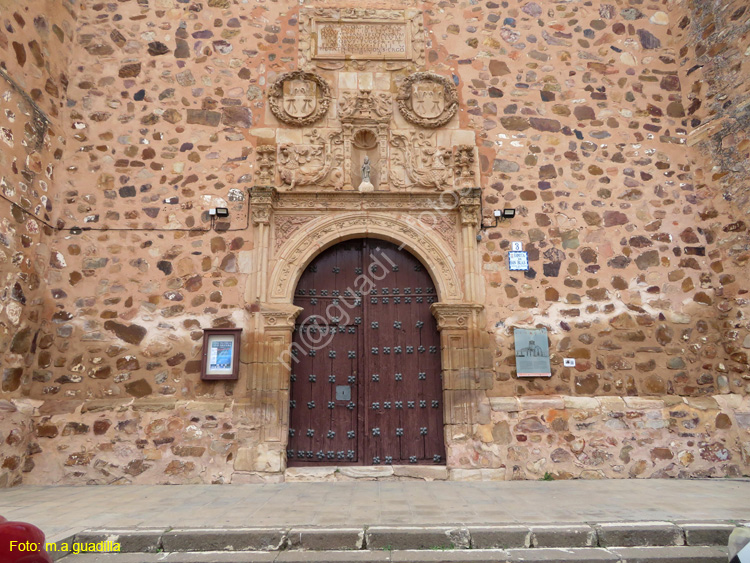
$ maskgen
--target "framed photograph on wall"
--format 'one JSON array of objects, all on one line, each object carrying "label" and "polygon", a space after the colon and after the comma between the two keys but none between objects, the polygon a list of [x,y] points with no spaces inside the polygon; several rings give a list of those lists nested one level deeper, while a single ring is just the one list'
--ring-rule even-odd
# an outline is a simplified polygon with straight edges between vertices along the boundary
[{"label": "framed photograph on wall", "polygon": [[233,380],[238,379],[241,328],[234,329],[204,329],[201,380]]}]

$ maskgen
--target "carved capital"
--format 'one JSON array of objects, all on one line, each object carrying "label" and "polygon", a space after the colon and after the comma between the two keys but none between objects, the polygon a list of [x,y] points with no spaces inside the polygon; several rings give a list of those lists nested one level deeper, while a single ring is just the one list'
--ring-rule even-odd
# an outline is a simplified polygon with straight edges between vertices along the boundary
[{"label": "carved capital", "polygon": [[292,331],[294,327],[296,318],[303,309],[293,305],[279,305],[272,309],[263,307],[259,313],[263,319],[264,331]]},{"label": "carved capital", "polygon": [[474,325],[474,317],[483,311],[484,306],[478,304],[468,303],[449,304],[447,303],[434,303],[431,307],[431,311],[436,318],[439,331],[446,330],[467,330]]},{"label": "carved capital", "polygon": [[250,189],[250,196],[251,214],[252,220],[255,225],[269,223],[272,208],[278,196],[275,188],[264,186],[256,186]]}]

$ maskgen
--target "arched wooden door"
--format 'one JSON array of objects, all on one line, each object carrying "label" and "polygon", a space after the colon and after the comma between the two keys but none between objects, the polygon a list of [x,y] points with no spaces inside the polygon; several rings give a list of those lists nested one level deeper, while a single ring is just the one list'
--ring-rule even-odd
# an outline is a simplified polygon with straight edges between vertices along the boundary
[{"label": "arched wooden door", "polygon": [[357,239],[341,243],[322,252],[303,273],[297,286],[294,304],[303,308],[294,331],[292,372],[290,386],[290,424],[287,454],[289,466],[316,465],[445,464],[441,370],[439,334],[429,306],[438,299],[430,275],[415,257],[391,243],[373,239]]}]

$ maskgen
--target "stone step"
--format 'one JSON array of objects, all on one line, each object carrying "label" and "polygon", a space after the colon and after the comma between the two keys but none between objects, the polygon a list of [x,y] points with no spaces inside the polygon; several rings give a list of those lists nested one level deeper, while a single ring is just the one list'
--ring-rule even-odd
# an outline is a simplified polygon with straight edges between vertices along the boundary
[{"label": "stone step", "polygon": [[275,552],[241,551],[225,551],[190,553],[129,553],[109,554],[105,553],[69,555],[61,560],[65,563],[377,563],[527,563],[540,562],[565,563],[727,563],[727,549],[718,547],[670,546],[657,547],[589,548],[532,548],[501,550],[494,549],[450,550],[431,550],[327,551],[317,552],[298,550]]},{"label": "stone step", "polygon": [[728,522],[645,522],[605,523],[578,523],[484,526],[380,526],[337,528],[315,528],[309,527],[285,528],[278,527],[252,528],[191,528],[91,529],[76,534],[73,541],[79,544],[114,542],[120,543],[121,553],[191,552],[208,551],[263,551],[308,550],[312,551],[339,550],[408,550],[561,548],[687,546],[727,546],[729,536],[736,525]]}]

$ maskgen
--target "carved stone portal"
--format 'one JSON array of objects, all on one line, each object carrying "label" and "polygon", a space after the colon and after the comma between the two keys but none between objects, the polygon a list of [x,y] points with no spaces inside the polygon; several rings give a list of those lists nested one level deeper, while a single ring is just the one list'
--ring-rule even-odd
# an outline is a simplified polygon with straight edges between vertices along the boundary
[{"label": "carved stone portal", "polygon": [[413,124],[427,128],[439,128],[449,122],[457,112],[458,100],[456,87],[449,79],[430,72],[417,72],[407,77],[402,84],[397,98],[399,110],[406,120]]},{"label": "carved stone portal", "polygon": [[313,124],[322,118],[327,112],[332,97],[330,87],[324,79],[316,74],[302,71],[294,71],[281,75],[270,87],[268,91],[269,106],[273,114],[282,122],[299,127]]}]

